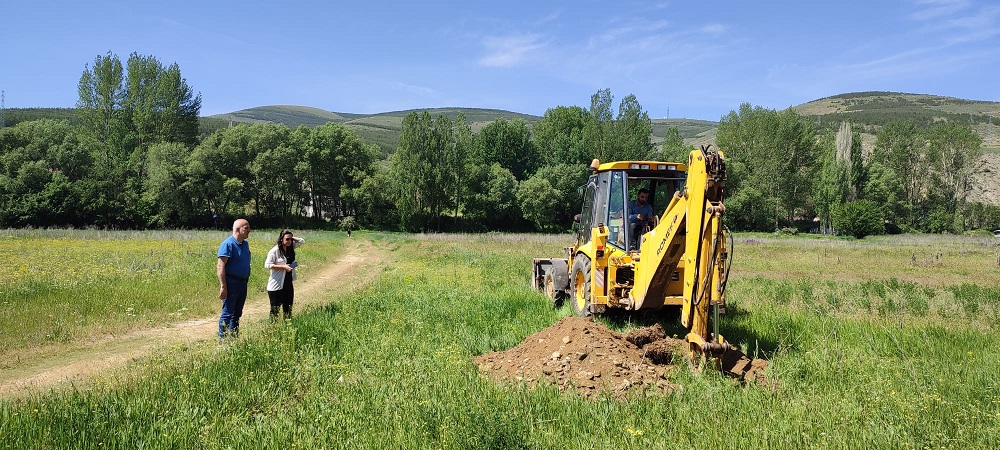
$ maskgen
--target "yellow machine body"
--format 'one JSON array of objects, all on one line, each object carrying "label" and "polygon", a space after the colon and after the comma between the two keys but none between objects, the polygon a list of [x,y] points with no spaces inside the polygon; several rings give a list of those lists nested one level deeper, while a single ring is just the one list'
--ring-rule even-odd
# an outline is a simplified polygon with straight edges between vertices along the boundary
[{"label": "yellow machine body", "polygon": [[[729,348],[717,330],[709,330],[710,321],[718,326],[718,315],[724,312],[728,254],[725,229],[722,223],[726,175],[724,153],[704,148],[690,152],[688,164],[652,161],[623,161],[592,165],[592,173],[584,191],[584,200],[580,216],[576,244],[565,248],[566,258],[538,258],[534,260],[533,283],[556,303],[568,298],[576,314],[583,316],[602,313],[610,309],[638,310],[681,307],[681,324],[688,329],[687,339],[694,353],[719,353]],[[639,189],[648,190],[654,215],[649,225],[632,225],[630,210],[640,209],[634,201]]]}]

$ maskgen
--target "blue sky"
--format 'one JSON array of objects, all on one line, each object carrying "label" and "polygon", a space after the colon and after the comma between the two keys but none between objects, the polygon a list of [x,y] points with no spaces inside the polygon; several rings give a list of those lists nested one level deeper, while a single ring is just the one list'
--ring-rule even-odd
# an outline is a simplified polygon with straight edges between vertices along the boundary
[{"label": "blue sky", "polygon": [[873,90],[942,95],[974,100],[1000,101],[1000,4],[994,0],[801,1],[721,1],[603,2],[581,1],[423,2],[401,1],[300,2],[216,1],[35,1],[5,2],[0,8],[0,89],[4,91],[6,107],[73,107],[77,98],[76,87],[85,65],[110,51],[125,61],[132,52],[155,57],[165,64],[177,63],[189,85],[203,96],[202,115],[213,115],[258,106],[284,104],[310,106],[338,112],[373,113],[420,108],[459,107],[493,108],[538,115],[555,106],[589,106],[591,94],[609,87],[617,103],[625,96],[633,93],[652,119],[666,117],[717,120],[744,102],[773,109],[782,109],[827,96]]}]

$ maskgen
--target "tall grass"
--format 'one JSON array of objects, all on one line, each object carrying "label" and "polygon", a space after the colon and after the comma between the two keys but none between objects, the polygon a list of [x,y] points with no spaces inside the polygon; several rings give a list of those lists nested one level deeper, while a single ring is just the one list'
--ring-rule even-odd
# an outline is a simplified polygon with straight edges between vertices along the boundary
[{"label": "tall grass", "polygon": [[[69,343],[107,334],[115,335],[134,330],[208,316],[219,311],[218,284],[215,273],[216,253],[219,243],[228,236],[226,232],[187,231],[23,230],[0,230],[0,279],[5,280],[0,289],[0,354],[48,345]],[[250,238],[253,259],[251,295],[259,295],[266,281],[266,273],[262,266],[267,252],[277,239],[277,231],[254,231]],[[339,240],[327,238],[313,245],[300,247],[301,259],[310,262],[301,269],[307,271],[324,263],[328,256],[335,255],[334,246]]]},{"label": "tall grass", "polygon": [[[970,448],[990,448],[1000,436],[1000,387],[995,373],[1000,359],[997,328],[982,311],[995,311],[996,269],[981,268],[962,283],[951,283],[953,267],[925,266],[923,279],[900,276],[854,281],[846,265],[830,276],[804,279],[793,275],[804,268],[774,260],[803,261],[816,257],[816,246],[829,246],[847,261],[865,260],[870,250],[888,267],[909,265],[906,240],[869,243],[799,239],[764,240],[737,254],[723,332],[750,352],[769,357],[772,386],[740,386],[713,372],[673,371],[671,381],[684,387],[669,396],[585,399],[552,387],[497,383],[479,373],[471,358],[486,351],[507,349],[569,313],[568,307],[555,310],[527,285],[531,256],[561,255],[562,240],[515,235],[447,236],[367,235],[395,261],[371,285],[333,297],[330,304],[302,312],[290,323],[269,327],[224,346],[211,345],[180,348],[145,361],[120,378],[84,391],[43,394],[24,400],[0,402],[0,441],[14,448],[405,448]],[[947,244],[973,258],[987,258],[987,252],[959,240]],[[976,308],[946,308],[957,296]],[[896,305],[912,301],[925,307],[885,307],[890,297]]]}]

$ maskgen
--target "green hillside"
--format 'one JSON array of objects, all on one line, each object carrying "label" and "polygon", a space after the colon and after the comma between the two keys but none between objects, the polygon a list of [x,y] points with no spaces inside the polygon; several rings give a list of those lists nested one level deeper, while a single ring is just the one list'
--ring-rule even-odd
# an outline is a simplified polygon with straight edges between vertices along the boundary
[{"label": "green hillside", "polygon": [[221,119],[238,123],[252,123],[271,122],[285,124],[293,128],[302,125],[309,127],[322,125],[329,122],[342,123],[350,119],[344,115],[311,107],[287,105],[274,105],[240,110],[225,114],[212,115],[208,117]]},{"label": "green hillside", "polygon": [[[1000,122],[1000,102],[978,101],[931,95],[888,92],[857,92],[827,97],[805,103],[791,108],[802,115],[814,117],[822,128],[836,129],[842,121],[850,121],[871,137],[881,125],[895,119],[909,119],[920,125],[930,124],[943,120],[968,122],[983,137],[985,149],[989,152],[1000,152]],[[362,139],[377,144],[386,155],[395,150],[404,118],[411,112],[425,110],[408,110],[369,114],[333,112],[313,107],[286,105],[273,105],[250,108],[201,118],[201,134],[205,136],[230,124],[271,122],[284,124],[293,128],[300,126],[314,127],[330,122],[343,124],[354,130]],[[677,127],[685,142],[693,146],[714,143],[718,122],[679,118],[679,119],[652,119],[652,142],[659,145],[670,127]],[[443,115],[454,121],[462,113],[473,131],[477,132],[489,123],[499,118],[511,120],[520,119],[530,124],[540,120],[539,116],[495,109],[457,108],[427,108],[432,117]],[[13,126],[20,122],[42,118],[62,119],[74,124],[80,123],[74,108],[16,108],[4,110],[6,126]]]},{"label": "green hillside", "polygon": [[1000,102],[978,101],[931,95],[876,91],[841,94],[812,101],[792,108],[801,114],[808,116],[821,115],[825,117],[837,115],[864,117],[858,122],[869,123],[882,122],[906,116],[927,117],[972,116],[974,120],[988,121],[988,116],[1000,116]]},{"label": "green hillside", "polygon": [[4,121],[3,126],[11,127],[17,125],[18,123],[42,119],[67,120],[71,125],[79,125],[81,124],[75,108],[6,108],[4,111]]},{"label": "green hillside", "polygon": [[912,121],[919,126],[927,126],[945,120],[970,124],[984,139],[984,145],[988,148],[997,146],[997,139],[990,134],[1000,115],[1000,102],[976,101],[941,96],[888,92],[862,92],[837,95],[815,100],[792,108],[803,116],[814,116],[822,128],[831,129],[838,127],[841,122],[846,121],[863,126],[867,132],[875,132],[877,127],[894,120],[906,119]]},{"label": "green hillside", "polygon": [[[792,107],[800,115],[814,119],[824,133],[833,132],[844,122],[849,122],[861,133],[864,152],[872,151],[876,133],[881,126],[893,120],[907,119],[922,127],[946,120],[969,124],[983,139],[984,156],[978,162],[969,199],[1000,205],[1000,173],[992,169],[1000,163],[1000,102],[968,100],[942,96],[891,92],[857,92],[826,97]],[[204,137],[232,124],[269,122],[280,123],[293,128],[300,126],[313,127],[331,122],[343,124],[353,130],[365,141],[377,144],[384,157],[393,153],[397,147],[404,117],[417,110],[394,111],[375,114],[358,114],[334,112],[307,106],[273,105],[252,108],[204,117],[200,121],[200,136]],[[655,146],[660,144],[670,127],[677,127],[686,144],[693,147],[715,143],[719,122],[678,118],[652,120],[651,139]],[[540,120],[539,116],[494,109],[454,107],[426,109],[433,118],[442,115],[454,121],[462,113],[474,133],[496,119],[523,120],[530,125]],[[13,126],[21,122],[45,118],[67,121],[75,125],[80,123],[75,108],[13,108],[4,110],[5,126]]]},{"label": "green hillside", "polygon": [[[343,123],[353,129],[362,138],[378,144],[384,153],[388,154],[395,151],[402,128],[402,120],[412,112],[425,110],[403,110],[358,117]],[[464,114],[467,122],[473,132],[477,132],[490,123],[500,118],[511,120],[520,119],[531,125],[541,117],[501,110],[470,108],[434,108],[426,110],[432,117],[444,116],[451,120],[456,120],[460,114]]]},{"label": "green hillside", "polygon": [[716,131],[718,127],[718,122],[690,119],[651,119],[652,127],[652,141],[656,146],[661,144],[669,128],[676,127],[687,145],[698,146],[715,142]]},{"label": "green hillside", "polygon": [[[425,110],[408,110],[371,114],[338,113],[310,107],[279,105],[257,107],[208,117],[234,123],[250,123],[271,122],[284,124],[293,128],[303,125],[309,127],[319,126],[329,122],[340,123],[352,129],[364,140],[377,144],[384,154],[392,153],[397,145],[403,119],[412,112]],[[433,108],[426,110],[433,118],[442,115],[452,120],[464,113],[468,124],[475,133],[489,123],[499,118],[504,118],[510,120],[521,119],[530,124],[536,121],[541,117],[495,109],[467,108]]]},{"label": "green hillside", "polygon": [[[395,150],[402,127],[402,121],[410,113],[423,110],[408,110],[388,112],[368,115],[330,112],[314,108],[287,106],[264,106],[237,111],[232,113],[215,115],[210,117],[228,122],[241,123],[273,122],[284,124],[294,128],[300,125],[317,126],[329,122],[341,123],[355,131],[361,138],[378,145],[386,155]],[[652,139],[655,144],[659,144],[670,127],[678,127],[681,135],[691,146],[714,142],[717,122],[688,119],[654,119],[652,123]],[[433,117],[443,115],[451,120],[457,119],[460,113],[464,115],[473,132],[477,132],[490,123],[500,118],[510,120],[521,119],[530,125],[539,120],[539,116],[494,109],[466,108],[433,108],[425,110]]]}]

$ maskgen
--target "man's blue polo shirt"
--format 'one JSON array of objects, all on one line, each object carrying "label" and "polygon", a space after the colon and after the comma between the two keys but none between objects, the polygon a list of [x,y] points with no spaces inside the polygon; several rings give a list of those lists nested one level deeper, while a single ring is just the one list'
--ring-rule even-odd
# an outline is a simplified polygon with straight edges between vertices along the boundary
[{"label": "man's blue polo shirt", "polygon": [[248,240],[244,240],[242,244],[238,243],[234,236],[230,236],[221,243],[217,253],[218,257],[229,257],[225,267],[226,274],[231,275],[245,279],[249,277],[250,273],[251,265],[250,249]]}]

